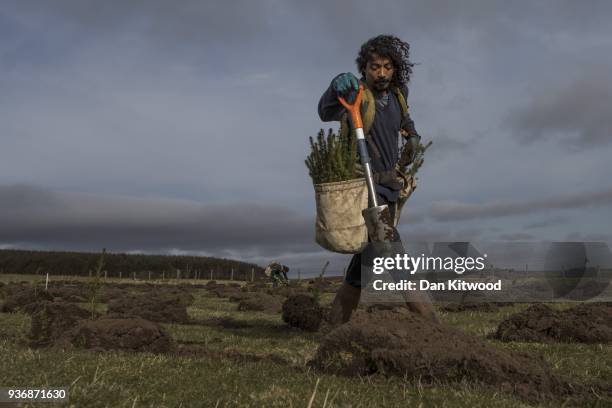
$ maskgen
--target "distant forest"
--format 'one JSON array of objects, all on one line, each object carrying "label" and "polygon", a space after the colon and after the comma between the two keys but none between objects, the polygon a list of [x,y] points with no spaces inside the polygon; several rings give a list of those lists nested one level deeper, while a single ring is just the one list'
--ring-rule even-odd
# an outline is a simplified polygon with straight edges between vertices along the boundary
[{"label": "distant forest", "polygon": [[[103,273],[109,278],[121,278],[153,279],[168,278],[175,279],[210,279],[212,271],[212,279],[221,279],[250,280],[253,273],[256,280],[265,278],[264,269],[257,265],[232,260],[209,257],[187,256],[153,255],[111,253],[107,252],[104,257]],[[19,274],[40,274],[88,276],[94,272],[102,253],[59,252],[16,250],[0,250],[0,273]]]}]

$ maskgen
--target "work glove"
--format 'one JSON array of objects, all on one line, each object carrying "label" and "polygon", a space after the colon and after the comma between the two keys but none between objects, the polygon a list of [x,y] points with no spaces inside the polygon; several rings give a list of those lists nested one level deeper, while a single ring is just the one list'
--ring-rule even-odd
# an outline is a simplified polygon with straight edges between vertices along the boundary
[{"label": "work glove", "polygon": [[407,139],[406,143],[408,143],[410,147],[411,157],[411,162],[413,162],[416,157],[418,151],[418,147],[420,143],[421,137],[417,134],[411,134]]},{"label": "work glove", "polygon": [[359,81],[351,72],[338,75],[332,82],[332,86],[337,95],[342,97],[346,99],[348,103],[353,103],[357,92],[359,89]]},{"label": "work glove", "polygon": [[415,133],[408,134],[403,128],[400,132],[405,139],[405,143],[400,153],[399,165],[402,169],[414,162],[416,158],[418,152],[418,148],[421,139],[419,135]]}]

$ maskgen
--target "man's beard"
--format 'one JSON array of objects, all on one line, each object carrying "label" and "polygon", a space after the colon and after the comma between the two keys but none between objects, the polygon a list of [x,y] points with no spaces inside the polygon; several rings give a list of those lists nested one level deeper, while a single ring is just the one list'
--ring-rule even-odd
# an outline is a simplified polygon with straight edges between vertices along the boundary
[{"label": "man's beard", "polygon": [[374,84],[375,88],[379,91],[383,91],[387,89],[390,83],[390,81],[388,80],[376,80]]}]

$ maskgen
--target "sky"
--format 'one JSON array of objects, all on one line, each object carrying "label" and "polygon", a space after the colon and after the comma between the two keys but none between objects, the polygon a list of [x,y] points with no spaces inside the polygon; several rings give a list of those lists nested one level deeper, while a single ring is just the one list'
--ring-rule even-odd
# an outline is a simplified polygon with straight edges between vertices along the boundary
[{"label": "sky", "polygon": [[315,110],[320,96],[338,72],[357,72],[354,61],[361,43],[378,34],[393,34],[410,43],[414,67],[408,100],[411,115],[424,141],[433,141],[419,174],[418,188],[405,206],[399,231],[404,241],[612,241],[612,163],[612,3],[605,1],[315,1],[247,0],[223,1],[24,1],[5,0],[0,6],[0,248],[67,250],[187,254],[227,257],[262,264],[277,259],[308,274],[317,272],[330,259],[330,273],[341,273],[350,257],[326,252],[314,242],[314,190],[303,161],[309,152],[308,137],[337,124],[321,122]]}]

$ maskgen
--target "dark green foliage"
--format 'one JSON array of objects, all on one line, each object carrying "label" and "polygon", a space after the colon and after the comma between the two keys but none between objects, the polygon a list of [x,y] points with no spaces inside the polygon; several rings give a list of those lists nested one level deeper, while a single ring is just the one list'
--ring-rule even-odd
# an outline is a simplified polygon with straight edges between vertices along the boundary
[{"label": "dark green foliage", "polygon": [[405,173],[414,177],[423,163],[424,161],[424,153],[431,145],[433,141],[429,141],[426,145],[419,143],[416,149],[416,153],[412,160],[412,151],[411,147],[409,143],[405,143],[402,148],[400,152],[400,159],[398,165],[401,171]]},{"label": "dark green foliage", "polygon": [[426,145],[419,143],[417,149],[416,155],[414,160],[408,172],[409,175],[415,176],[424,161],[424,154],[427,149],[431,146],[432,142],[433,141],[429,141]]},{"label": "dark green foliage", "polygon": [[[106,252],[104,256],[104,264],[101,275],[110,278],[118,278],[121,271],[123,278],[130,278],[135,274],[137,279],[147,279],[151,271],[151,279],[170,278],[176,278],[176,269],[180,270],[180,278],[185,279],[193,279],[196,273],[202,279],[208,279],[211,268],[214,272],[214,279],[230,279],[233,267],[235,280],[251,279],[251,268],[255,268],[255,280],[264,279],[263,268],[257,265],[226,259],[209,257],[154,255],[114,253]],[[90,271],[96,271],[100,257],[100,253],[58,252],[18,250],[0,250],[0,273],[19,274],[34,274],[37,270],[43,274],[88,276]]]},{"label": "dark green foliage", "polygon": [[314,184],[351,180],[358,177],[355,173],[356,165],[358,161],[356,142],[355,138],[348,135],[344,137],[336,135],[330,128],[326,137],[322,128],[317,134],[316,141],[310,136],[311,154],[304,160]]}]

